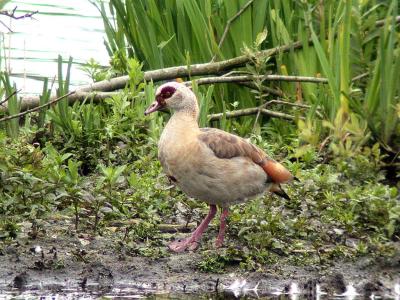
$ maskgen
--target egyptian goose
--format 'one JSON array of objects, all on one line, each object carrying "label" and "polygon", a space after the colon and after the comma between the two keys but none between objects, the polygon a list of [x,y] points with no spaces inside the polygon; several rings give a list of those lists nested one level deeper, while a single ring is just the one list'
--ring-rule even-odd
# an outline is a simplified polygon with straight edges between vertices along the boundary
[{"label": "egyptian goose", "polygon": [[292,174],[279,163],[270,158],[260,149],[242,138],[218,129],[206,128],[199,128],[198,122],[199,110],[195,94],[182,83],[174,82],[169,82],[160,86],[156,91],[156,99],[145,112],[145,116],[164,108],[170,108],[173,113],[162,133],[158,145],[159,152],[158,156],[164,171],[168,177],[172,181],[185,193],[189,196],[208,203],[210,207],[208,215],[191,235],[191,236],[181,241],[175,241],[168,245],[172,251],[179,252],[196,249],[203,233],[216,214],[217,206],[222,208],[219,233],[215,243],[218,248],[223,244],[229,205],[244,202],[265,192],[270,191],[288,199],[288,195],[281,189],[280,185],[293,179]]}]

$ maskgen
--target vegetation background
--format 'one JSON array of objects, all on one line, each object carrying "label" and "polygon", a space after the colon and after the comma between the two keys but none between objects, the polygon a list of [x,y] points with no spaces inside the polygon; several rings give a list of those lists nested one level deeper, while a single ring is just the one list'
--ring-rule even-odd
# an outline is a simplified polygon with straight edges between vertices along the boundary
[{"label": "vegetation background", "polygon": [[[209,271],[221,271],[229,264],[237,264],[246,269],[259,269],[266,263],[285,260],[295,264],[328,263],[334,258],[370,255],[392,257],[399,254],[400,206],[398,191],[400,92],[400,34],[398,1],[359,0],[289,1],[279,0],[133,1],[112,0],[108,3],[93,2],[102,16],[106,33],[105,45],[110,55],[110,65],[106,68],[91,60],[83,67],[95,82],[126,74],[130,77],[125,88],[109,94],[100,102],[91,97],[71,103],[64,99],[35,113],[0,122],[0,240],[5,244],[18,237],[22,222],[30,221],[34,238],[41,235],[49,220],[56,220],[67,231],[118,236],[114,247],[127,247],[131,254],[155,258],[169,255],[163,246],[172,236],[166,229],[172,223],[187,225],[200,220],[205,208],[203,204],[187,198],[179,191],[170,187],[157,162],[157,139],[169,115],[143,116],[144,109],[153,101],[156,83],[143,81],[145,71],[170,67],[222,61],[243,55],[248,57],[248,64],[217,76],[251,75],[252,81],[196,86],[196,76],[189,76],[183,80],[193,80],[193,88],[198,97],[201,109],[200,125],[221,128],[251,139],[272,156],[281,161],[301,180],[287,186],[291,201],[283,201],[269,195],[246,204],[234,207],[230,220],[230,237],[223,251],[205,250],[198,269]],[[1,113],[4,117],[18,114],[23,106],[16,86],[10,82],[9,75],[3,71],[0,76]],[[61,97],[69,92],[71,57],[67,63],[67,73],[63,72],[63,58],[59,56],[56,94]],[[51,100],[52,85],[45,79],[40,104],[47,104]],[[262,51],[285,45],[297,45],[271,56]],[[324,82],[287,81],[288,76],[307,76]],[[283,75],[282,81],[267,80],[267,74]],[[261,108],[280,113],[274,117],[259,112]],[[245,108],[257,108],[252,115],[242,114]],[[211,243],[205,242],[202,249],[212,249]]]}]

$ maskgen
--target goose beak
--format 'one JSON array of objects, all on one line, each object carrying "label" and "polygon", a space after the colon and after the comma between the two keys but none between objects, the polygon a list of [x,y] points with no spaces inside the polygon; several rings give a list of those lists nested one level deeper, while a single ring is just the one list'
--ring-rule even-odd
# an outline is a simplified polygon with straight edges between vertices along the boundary
[{"label": "goose beak", "polygon": [[156,111],[160,110],[163,106],[164,105],[161,105],[158,101],[154,101],[146,110],[144,113],[145,117],[146,116]]}]

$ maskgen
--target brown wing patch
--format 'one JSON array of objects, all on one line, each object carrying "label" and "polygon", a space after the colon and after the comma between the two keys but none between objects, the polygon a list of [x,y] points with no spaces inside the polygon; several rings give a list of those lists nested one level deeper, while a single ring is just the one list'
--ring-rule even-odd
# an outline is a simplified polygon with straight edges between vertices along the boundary
[{"label": "brown wing patch", "polygon": [[293,177],[289,171],[279,163],[271,159],[260,149],[242,138],[217,129],[205,128],[201,128],[202,133],[199,136],[200,141],[206,144],[214,153],[217,158],[228,159],[235,157],[248,157],[256,164],[260,165],[267,174],[272,180],[273,182],[280,183],[286,182],[292,179]]},{"label": "brown wing patch", "polygon": [[221,131],[214,129],[215,130],[207,129],[201,131],[205,132],[199,135],[199,139],[209,147],[214,153],[218,158],[223,158],[227,159],[240,156],[244,156],[252,158],[257,158],[261,155],[258,154],[261,150],[257,148],[243,139],[234,135]]}]

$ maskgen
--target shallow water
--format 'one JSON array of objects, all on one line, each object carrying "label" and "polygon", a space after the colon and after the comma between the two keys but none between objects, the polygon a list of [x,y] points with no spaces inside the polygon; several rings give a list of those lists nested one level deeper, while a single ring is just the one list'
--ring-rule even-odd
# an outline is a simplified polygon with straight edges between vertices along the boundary
[{"label": "shallow water", "polygon": [[235,279],[230,285],[219,287],[217,291],[208,293],[201,293],[191,292],[187,293],[179,292],[166,288],[151,284],[131,284],[127,283],[112,287],[101,287],[97,284],[88,284],[83,288],[78,289],[57,285],[45,288],[38,286],[27,286],[23,289],[11,288],[7,286],[0,286],[0,300],[17,299],[114,299],[270,299],[291,300],[314,299],[312,300],[333,299],[353,300],[360,299],[391,299],[400,300],[400,286],[393,286],[393,294],[367,294],[362,291],[357,291],[354,286],[349,285],[344,293],[338,294],[328,294],[321,289],[318,284],[307,290],[299,288],[298,284],[294,282],[288,288],[264,287],[258,284],[251,286],[244,280]]},{"label": "shallow water", "polygon": [[88,83],[91,79],[78,67],[92,58],[103,65],[107,65],[109,58],[104,45],[104,33],[102,20],[96,8],[88,0],[13,0],[4,7],[9,10],[18,7],[16,15],[21,15],[33,11],[40,11],[31,19],[13,20],[3,16],[0,19],[12,29],[12,33],[8,32],[4,26],[0,24],[0,31],[3,32],[4,44],[7,50],[2,55],[1,67],[10,70],[12,75],[12,80],[16,82],[18,89],[22,89],[23,94],[41,93],[43,77],[49,77],[51,82],[57,72],[57,60],[58,54],[63,56],[64,61],[68,60],[69,56],[73,56],[74,62],[71,73],[71,86],[77,86]]}]

